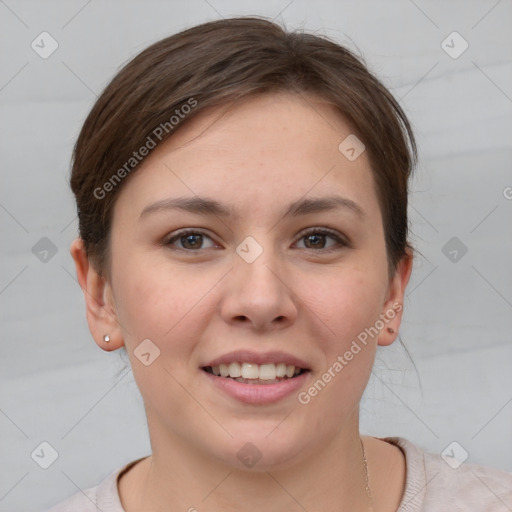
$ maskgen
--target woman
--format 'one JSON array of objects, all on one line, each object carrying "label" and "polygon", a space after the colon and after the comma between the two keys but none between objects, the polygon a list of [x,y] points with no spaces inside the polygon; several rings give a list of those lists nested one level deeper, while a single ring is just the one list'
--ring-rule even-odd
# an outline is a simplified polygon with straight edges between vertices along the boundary
[{"label": "woman", "polygon": [[512,505],[512,475],[496,469],[466,464],[455,469],[438,455],[426,454],[407,439],[360,436],[359,403],[371,372],[377,346],[388,346],[396,339],[402,317],[404,293],[411,273],[413,253],[407,239],[407,182],[417,156],[414,136],[404,112],[384,87],[349,50],[316,35],[287,32],[265,19],[250,17],[228,19],[199,25],[154,44],[128,63],[105,89],[86,120],[75,147],[71,183],[78,207],[80,236],[71,247],[93,337],[104,351],[126,347],[146,411],[153,454],[116,470],[100,484],[63,502],[52,511],[81,511],[240,510],[409,511],[500,510]]}]

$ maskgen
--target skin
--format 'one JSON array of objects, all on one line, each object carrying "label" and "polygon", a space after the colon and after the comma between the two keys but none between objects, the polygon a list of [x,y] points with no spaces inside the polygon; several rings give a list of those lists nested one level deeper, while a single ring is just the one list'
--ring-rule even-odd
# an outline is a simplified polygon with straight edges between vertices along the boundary
[{"label": "skin", "polygon": [[[296,392],[275,404],[247,405],[221,393],[202,373],[201,365],[237,348],[261,352],[280,349],[308,361],[311,370],[302,389],[307,390],[350,346],[355,337],[403,299],[412,266],[411,254],[404,257],[390,277],[381,214],[367,154],[350,162],[337,148],[352,130],[336,111],[316,97],[281,93],[251,99],[223,111],[207,111],[191,121],[147,157],[140,168],[126,180],[115,205],[111,233],[109,274],[103,278],[88,261],[80,238],[72,244],[71,251],[85,297],[89,327],[97,344],[107,351],[125,346],[130,356],[133,372],[145,404],[153,453],[120,478],[118,486],[125,510],[184,510],[215,511],[308,510],[341,511],[368,510],[359,433],[359,403],[370,375],[377,345],[387,346],[395,340],[401,321],[401,311],[305,406],[298,402]],[[396,511],[403,493],[405,478],[404,456],[398,448],[374,437],[364,437],[375,511]],[[224,217],[160,208],[141,217],[141,212],[152,203],[170,198],[204,196],[230,206],[238,216]],[[352,200],[365,212],[361,217],[345,207],[284,218],[287,205],[300,199],[322,197],[335,194]],[[264,251],[253,263],[246,263],[235,250],[248,235],[254,238]],[[143,339],[149,339],[160,349],[160,357],[146,367],[133,354]],[[246,468],[236,456],[245,442],[252,442],[263,456],[253,468]],[[172,245],[166,244],[181,228],[200,228],[207,236],[194,238],[192,247],[178,237]],[[331,228],[350,243],[342,246],[328,235],[322,237],[321,228]],[[317,227],[316,246],[302,231]],[[102,339],[107,332],[112,340],[107,346]]]}]

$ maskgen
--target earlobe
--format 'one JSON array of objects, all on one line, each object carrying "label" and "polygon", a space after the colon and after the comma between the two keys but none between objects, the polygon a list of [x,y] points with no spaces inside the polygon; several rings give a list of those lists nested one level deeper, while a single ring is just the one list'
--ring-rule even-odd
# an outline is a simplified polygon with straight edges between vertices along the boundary
[{"label": "earlobe", "polygon": [[106,278],[100,275],[87,256],[83,240],[78,238],[71,243],[70,252],[75,263],[77,278],[84,295],[86,306],[86,315],[90,331],[95,341],[103,350],[110,351],[115,350],[124,345],[121,329],[117,320],[115,308],[112,304],[113,300],[106,300],[112,297],[111,290],[111,286]]},{"label": "earlobe", "polygon": [[388,293],[381,316],[385,324],[378,337],[378,345],[385,346],[391,345],[397,337],[402,318],[405,292],[412,271],[413,261],[412,249],[406,248],[406,254],[400,261],[397,266],[395,273],[391,279],[389,284]]}]

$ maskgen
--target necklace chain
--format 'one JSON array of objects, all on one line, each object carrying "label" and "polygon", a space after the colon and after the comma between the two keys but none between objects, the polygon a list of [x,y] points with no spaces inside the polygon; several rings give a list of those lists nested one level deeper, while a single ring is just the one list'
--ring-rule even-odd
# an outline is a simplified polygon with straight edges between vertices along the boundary
[{"label": "necklace chain", "polygon": [[373,501],[370,486],[369,479],[368,464],[365,451],[364,444],[361,438],[360,438],[363,456],[363,464],[365,475],[365,488],[370,504],[370,510],[373,512],[374,510]]}]

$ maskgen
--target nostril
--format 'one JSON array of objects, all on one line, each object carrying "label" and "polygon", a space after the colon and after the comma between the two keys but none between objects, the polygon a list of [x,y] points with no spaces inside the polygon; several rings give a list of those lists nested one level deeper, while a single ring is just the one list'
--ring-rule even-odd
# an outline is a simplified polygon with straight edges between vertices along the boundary
[{"label": "nostril", "polygon": [[246,317],[242,315],[238,316],[237,317],[236,315],[235,320],[247,321],[248,320],[247,317]]}]

